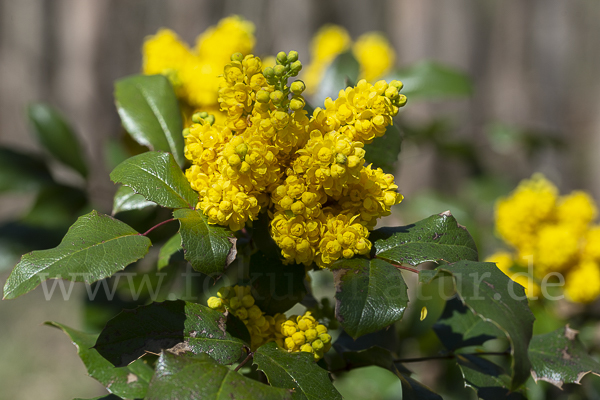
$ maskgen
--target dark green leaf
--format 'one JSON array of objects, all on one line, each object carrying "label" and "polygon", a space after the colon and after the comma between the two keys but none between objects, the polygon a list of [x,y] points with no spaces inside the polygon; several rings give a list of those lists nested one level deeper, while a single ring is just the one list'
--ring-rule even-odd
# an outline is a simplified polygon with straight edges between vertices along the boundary
[{"label": "dark green leaf", "polygon": [[32,191],[53,183],[52,177],[45,163],[37,158],[27,154],[0,147],[0,193],[13,191],[22,192]]},{"label": "dark green leaf", "polygon": [[207,218],[201,211],[188,209],[182,209],[174,211],[174,217],[180,221],[180,233],[182,240],[182,246],[184,250],[185,259],[188,260],[194,269],[207,275],[222,274],[227,266],[234,260],[237,254],[236,239],[228,228],[218,225],[209,224]]},{"label": "dark green leaf", "polygon": [[88,169],[84,159],[82,150],[76,137],[71,128],[58,112],[48,105],[41,103],[31,103],[28,108],[28,117],[39,142],[58,160],[78,172],[81,176],[86,177],[88,173]]},{"label": "dark green leaf", "polygon": [[151,382],[146,400],[229,400],[233,399],[244,400],[276,400],[291,399],[290,391],[266,385],[246,377],[215,362],[210,356],[203,354],[195,356],[177,356],[164,351],[159,359],[156,369],[156,373]]},{"label": "dark green leaf", "polygon": [[93,347],[98,335],[81,332],[56,322],[46,322],[47,325],[55,327],[65,332],[71,339],[90,376],[97,380],[107,388],[112,394],[125,398],[143,398],[146,394],[149,382],[153,374],[153,369],[141,360],[139,360],[127,367],[120,368],[116,368],[99,354]]},{"label": "dark green leaf", "polygon": [[133,189],[127,186],[121,186],[115,194],[113,202],[113,207],[112,214],[113,216],[120,212],[134,210],[138,210],[143,209],[149,207],[155,207],[156,203],[146,200],[142,195],[135,193]]},{"label": "dark green leaf", "polygon": [[111,217],[94,211],[79,218],[69,230],[58,247],[47,250],[36,251],[24,255],[9,277],[4,287],[4,298],[15,298],[32,290],[42,282],[48,279],[64,279],[81,282],[91,283],[110,276],[131,263],[141,258],[147,253],[151,243],[147,237],[140,235],[128,225]]},{"label": "dark green leaf", "polygon": [[372,164],[376,168],[380,168],[387,173],[395,173],[395,163],[401,150],[402,138],[401,132],[396,125],[389,125],[384,136],[377,138],[371,143],[364,146],[366,162]]},{"label": "dark green leaf", "polygon": [[470,78],[463,72],[445,65],[430,61],[422,61],[412,66],[398,70],[386,77],[388,81],[394,79],[402,81],[404,85],[403,93],[408,97],[409,101],[417,99],[435,99],[453,97],[460,97],[469,96],[472,91],[472,84]]},{"label": "dark green leaf", "polygon": [[587,351],[577,337],[578,332],[572,329],[567,326],[546,334],[533,336],[528,352],[532,367],[532,374],[535,381],[541,380],[546,381],[560,388],[565,383],[575,383],[579,384],[582,378],[589,373],[600,375],[600,363],[590,356]]},{"label": "dark green leaf", "polygon": [[358,62],[350,50],[337,56],[333,62],[328,66],[319,85],[319,88],[314,97],[314,104],[318,105],[322,104],[327,97],[337,98],[339,91],[345,89],[348,85],[348,83],[353,84],[357,81],[359,74],[360,67]]},{"label": "dark green leaf", "polygon": [[278,313],[282,313],[288,310],[303,299],[307,292],[304,280],[306,274],[304,265],[298,264],[284,265],[279,258],[272,258],[268,257],[261,251],[251,256],[250,263],[249,276],[254,289],[253,294],[257,304],[266,314],[271,315]]},{"label": "dark green leaf", "polygon": [[303,399],[326,400],[342,399],[342,397],[333,385],[328,375],[328,372],[317,365],[312,354],[300,352],[294,353],[289,353],[279,349],[273,341],[258,348],[254,355],[253,359],[259,370],[263,371],[267,377],[268,381],[272,386],[280,388],[293,389],[292,396],[293,400]]},{"label": "dark green leaf", "polygon": [[191,187],[185,176],[170,153],[156,152],[146,152],[130,158],[120,164],[111,172],[110,177],[113,182],[122,184],[130,187],[137,193],[142,195],[145,199],[156,203],[164,207],[175,208],[194,208],[198,200],[198,195]]},{"label": "dark green leaf", "polygon": [[170,152],[181,167],[185,164],[183,153],[184,142],[182,134],[182,119],[177,99],[168,79],[161,75],[146,76],[136,75],[117,80],[115,84],[115,97],[117,109],[123,125],[133,139],[143,146],[147,146],[152,150],[158,150]]},{"label": "dark green leaf", "polygon": [[165,267],[169,264],[171,257],[176,253],[182,249],[181,242],[181,236],[179,232],[173,236],[162,246],[158,256],[158,260],[157,267],[159,270]]},{"label": "dark green leaf", "polygon": [[376,259],[357,258],[338,260],[331,268],[334,274],[336,289],[336,316],[348,334],[355,338],[381,329],[401,319],[408,302],[407,286],[400,272],[397,268],[385,261]]},{"label": "dark green leaf", "polygon": [[448,210],[438,215],[434,215],[410,225],[392,228],[381,228],[374,231],[370,236],[370,240],[373,242],[377,258],[383,259],[402,264],[417,265],[427,261],[439,262],[440,261],[453,262],[461,260],[467,260],[478,261],[477,249],[474,240],[465,228],[459,224]]},{"label": "dark green leaf", "polygon": [[453,278],[456,290],[460,298],[475,315],[491,322],[506,334],[511,344],[512,363],[511,384],[510,389],[515,389],[527,380],[530,375],[530,363],[526,353],[531,338],[534,318],[529,308],[523,287],[513,282],[492,263],[465,261],[460,261],[453,264],[440,267],[435,271],[420,271],[420,282],[429,282],[438,274],[450,274]]},{"label": "dark green leaf", "polygon": [[[465,356],[459,355],[458,360],[466,385],[476,391],[478,397],[483,400],[495,400],[499,399],[514,400],[526,400],[527,398],[521,392],[524,390],[520,389],[513,391],[509,390],[511,383],[510,377],[504,374],[490,373],[490,369],[498,366],[483,358],[475,356],[470,356],[471,360],[466,360]],[[478,364],[476,368],[471,368],[474,359]]]},{"label": "dark green leaf", "polygon": [[87,197],[85,192],[80,189],[62,185],[56,184],[42,188],[38,194],[33,206],[22,220],[25,223],[34,226],[52,229],[52,228],[67,229],[77,218],[81,213],[82,209],[87,205]]},{"label": "dark green leaf", "polygon": [[400,378],[402,386],[402,400],[443,400],[442,397],[434,392],[428,387],[415,380],[405,373],[401,373]]},{"label": "dark green leaf", "polygon": [[101,396],[89,399],[76,398],[73,400],[122,400],[122,398],[112,394],[107,394],[109,395]]},{"label": "dark green leaf", "polygon": [[229,364],[238,360],[244,353],[244,341],[231,335],[226,326],[226,316],[219,312],[198,304],[178,300],[154,303],[131,310],[125,310],[109,321],[96,342],[95,349],[104,357],[113,364],[118,367],[127,365],[142,356],[147,352],[155,354],[167,349],[176,354],[191,352],[195,354],[204,353],[210,354],[217,361],[224,364]]}]

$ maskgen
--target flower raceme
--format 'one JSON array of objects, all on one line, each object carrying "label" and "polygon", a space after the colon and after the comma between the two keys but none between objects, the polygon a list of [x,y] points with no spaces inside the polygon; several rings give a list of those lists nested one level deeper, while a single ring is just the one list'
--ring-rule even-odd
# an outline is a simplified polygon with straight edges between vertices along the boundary
[{"label": "flower raceme", "polygon": [[[600,294],[600,226],[592,223],[597,215],[597,208],[592,198],[585,192],[575,191],[568,195],[560,196],[556,187],[540,174],[535,174],[531,179],[522,181],[509,197],[500,199],[496,205],[496,229],[499,236],[514,249],[513,253],[499,252],[489,257],[488,261],[497,262],[498,267],[510,277],[511,267],[526,268],[528,259],[532,260],[534,268],[534,280],[541,280],[547,273],[556,272],[565,274],[565,295],[571,301],[584,303],[594,301]],[[527,279],[522,275],[514,280],[526,287],[528,296],[536,297],[539,290],[538,286],[528,287]]]},{"label": "flower raceme", "polygon": [[241,320],[246,326],[251,336],[251,349],[255,350],[260,346],[268,342],[275,341],[279,347],[290,352],[305,352],[312,353],[317,362],[331,348],[331,337],[326,326],[317,322],[309,310],[301,316],[294,315],[287,318],[284,314],[278,313],[273,316],[266,315],[255,303],[255,299],[251,293],[251,287],[236,285],[232,287],[221,287],[216,297],[210,297],[207,302],[209,307],[218,311],[231,313]]},{"label": "flower raceme", "polygon": [[192,125],[184,131],[186,156],[193,164],[186,172],[186,176],[199,195],[198,207],[208,218],[209,222],[226,226],[235,231],[256,220],[260,211],[267,211],[271,219],[270,232],[280,249],[285,262],[326,267],[338,259],[367,254],[372,249],[368,237],[378,218],[390,214],[391,207],[403,200],[392,175],[365,163],[365,145],[382,136],[398,111],[406,102],[406,97],[400,93],[403,83],[379,81],[373,85],[363,80],[353,87],[340,91],[337,99],[327,99],[323,108],[317,108],[309,119],[302,94],[307,86],[297,79],[288,86],[288,79],[297,76],[302,67],[297,52],[278,53],[275,67],[263,68],[261,60],[253,55],[234,54],[223,70],[223,79],[218,94],[220,109],[226,116],[221,123],[199,114],[194,115]]}]

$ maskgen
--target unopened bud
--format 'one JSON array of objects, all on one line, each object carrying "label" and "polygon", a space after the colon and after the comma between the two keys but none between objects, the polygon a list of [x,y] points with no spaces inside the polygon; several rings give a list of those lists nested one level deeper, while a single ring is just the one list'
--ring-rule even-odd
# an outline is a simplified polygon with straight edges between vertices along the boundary
[{"label": "unopened bud", "polygon": [[282,102],[284,96],[282,91],[276,90],[270,93],[270,99],[276,104],[281,103],[281,100]]},{"label": "unopened bud", "polygon": [[292,73],[297,74],[302,68],[302,63],[298,60],[292,63],[291,62],[290,68]]},{"label": "unopened bud", "polygon": [[287,56],[287,60],[289,63],[293,63],[293,62],[297,61],[299,56],[297,51],[290,51]]},{"label": "unopened bud", "polygon": [[240,158],[244,159],[247,154],[249,149],[248,148],[247,144],[243,143],[240,144],[236,146],[235,151],[240,157]]},{"label": "unopened bud", "polygon": [[280,77],[282,77],[285,73],[285,67],[282,65],[276,65],[273,69],[275,76]]},{"label": "unopened bud", "polygon": [[406,104],[407,100],[407,97],[405,95],[401,94],[400,94],[397,101],[398,101],[398,107],[402,107]]},{"label": "unopened bud", "polygon": [[278,53],[276,57],[278,63],[281,64],[286,64],[287,58],[287,56],[285,52],[282,51]]},{"label": "unopened bud", "polygon": [[241,62],[244,58],[244,57],[241,52],[237,52],[231,55],[231,61],[236,61]]},{"label": "unopened bud", "polygon": [[343,165],[347,164],[348,159],[345,155],[341,153],[337,153],[335,157],[335,160],[337,164],[341,164]]},{"label": "unopened bud", "polygon": [[211,114],[212,115],[208,115],[205,119],[206,122],[208,122],[208,124],[212,126],[215,122],[215,116]]},{"label": "unopened bud", "polygon": [[297,94],[298,95],[302,93],[306,88],[306,87],[303,81],[299,80],[295,80],[291,85],[290,89],[293,94]]},{"label": "unopened bud", "polygon": [[270,93],[267,91],[262,89],[256,93],[256,100],[260,103],[266,103],[268,102],[270,98]]},{"label": "unopened bud", "polygon": [[264,69],[263,74],[267,79],[270,79],[274,77],[274,71],[272,67],[268,67]]},{"label": "unopened bud", "polygon": [[290,104],[289,106],[291,110],[295,111],[303,109],[305,105],[305,101],[300,97],[296,97],[291,99]]},{"label": "unopened bud", "polygon": [[400,81],[396,80],[392,80],[389,85],[397,88],[399,92],[403,87],[403,83]]}]

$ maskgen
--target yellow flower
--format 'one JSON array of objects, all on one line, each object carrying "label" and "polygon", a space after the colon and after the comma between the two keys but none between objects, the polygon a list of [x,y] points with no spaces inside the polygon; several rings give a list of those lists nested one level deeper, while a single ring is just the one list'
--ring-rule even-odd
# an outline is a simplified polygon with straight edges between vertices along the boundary
[{"label": "yellow flower", "polygon": [[291,316],[284,322],[280,323],[283,339],[280,346],[289,352],[306,352],[313,353],[316,362],[331,348],[331,337],[327,332],[327,328],[324,324],[319,324],[308,310],[303,316]]},{"label": "yellow flower", "polygon": [[395,59],[395,51],[385,36],[378,32],[369,32],[360,36],[354,44],[352,49],[361,69],[360,76],[370,82],[374,81],[382,76],[394,65]]},{"label": "yellow flower", "polygon": [[371,249],[371,242],[367,239],[369,235],[368,229],[363,225],[359,223],[359,216],[349,217],[348,215],[332,213],[329,208],[325,212],[326,223],[315,259],[316,264],[324,269],[340,258],[352,258],[355,254],[363,255],[369,253]]},{"label": "yellow flower", "polygon": [[530,298],[535,298],[538,296],[540,288],[533,280],[533,277],[526,276],[521,273],[514,273],[511,269],[516,263],[513,255],[507,252],[499,251],[486,258],[485,262],[494,262],[498,268],[512,280],[524,287],[526,295]]},{"label": "yellow flower", "polygon": [[239,16],[234,15],[223,19],[215,26],[209,28],[202,34],[198,36],[196,44],[197,53],[202,59],[211,60],[222,66],[229,61],[231,54],[239,52],[245,55],[251,53],[255,45],[254,28],[253,24]]},{"label": "yellow flower", "polygon": [[559,223],[571,225],[579,236],[597,216],[597,209],[595,204],[590,195],[582,191],[573,191],[572,193],[566,196],[561,196],[558,200],[556,212]]},{"label": "yellow flower", "polygon": [[595,300],[600,294],[600,266],[595,261],[584,261],[568,273],[566,277],[565,294],[570,301],[581,303],[588,303]]},{"label": "yellow flower", "polygon": [[351,40],[349,34],[343,27],[335,25],[325,25],[320,29],[312,39],[310,51],[311,57],[311,62],[307,67],[302,79],[307,83],[307,89],[309,93],[314,93],[319,85],[326,68],[335,58],[338,55],[350,48]]}]

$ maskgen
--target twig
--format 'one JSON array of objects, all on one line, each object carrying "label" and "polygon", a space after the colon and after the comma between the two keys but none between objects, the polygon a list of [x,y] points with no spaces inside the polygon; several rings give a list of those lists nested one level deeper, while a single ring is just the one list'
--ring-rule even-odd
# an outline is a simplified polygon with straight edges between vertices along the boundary
[{"label": "twig", "polygon": [[147,236],[150,232],[159,227],[169,222],[171,222],[175,220],[175,218],[172,218],[161,222],[147,230],[145,233],[140,233],[137,235]]},{"label": "twig", "polygon": [[389,263],[399,269],[401,269],[413,272],[414,273],[419,273],[419,270],[418,270],[414,268],[403,266],[390,261],[390,260],[382,258],[376,256],[375,258],[378,258],[383,260]]},{"label": "twig", "polygon": [[490,355],[510,355],[510,353],[506,351],[502,352],[486,352],[464,353],[450,353],[445,355],[439,356],[435,356],[416,358],[398,359],[394,360],[394,363],[406,363],[428,361],[432,360],[445,359],[451,359],[455,358],[459,355],[473,355],[477,356]]},{"label": "twig", "polygon": [[253,357],[253,352],[249,352],[247,356],[234,370],[236,372],[246,363]]}]

